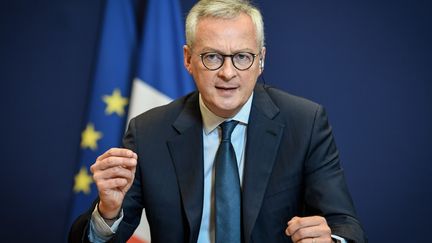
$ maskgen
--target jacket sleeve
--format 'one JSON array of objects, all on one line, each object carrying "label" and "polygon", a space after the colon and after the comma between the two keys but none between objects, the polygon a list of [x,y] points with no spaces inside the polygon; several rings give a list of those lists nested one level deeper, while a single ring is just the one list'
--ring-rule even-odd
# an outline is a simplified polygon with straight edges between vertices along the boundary
[{"label": "jacket sleeve", "polygon": [[349,242],[367,242],[366,238],[356,215],[355,210],[345,179],[343,171],[340,165],[339,153],[336,147],[331,128],[329,124],[325,110],[322,106],[318,106],[313,124],[305,166],[305,214],[310,215],[323,215],[326,219],[331,229],[333,234],[343,237]]}]

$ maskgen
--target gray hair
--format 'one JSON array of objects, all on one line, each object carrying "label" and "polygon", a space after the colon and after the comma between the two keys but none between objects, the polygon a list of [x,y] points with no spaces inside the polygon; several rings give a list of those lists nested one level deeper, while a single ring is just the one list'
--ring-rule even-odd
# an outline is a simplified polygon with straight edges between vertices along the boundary
[{"label": "gray hair", "polygon": [[206,17],[212,17],[226,19],[230,19],[234,18],[238,16],[242,13],[246,14],[250,16],[256,30],[256,34],[258,43],[257,44],[261,50],[264,46],[264,28],[263,19],[261,14],[258,8],[252,5],[249,1],[245,0],[199,0],[190,11],[186,19],[186,24],[185,28],[186,34],[186,41],[188,46],[192,48],[195,38],[196,27],[200,19]]}]

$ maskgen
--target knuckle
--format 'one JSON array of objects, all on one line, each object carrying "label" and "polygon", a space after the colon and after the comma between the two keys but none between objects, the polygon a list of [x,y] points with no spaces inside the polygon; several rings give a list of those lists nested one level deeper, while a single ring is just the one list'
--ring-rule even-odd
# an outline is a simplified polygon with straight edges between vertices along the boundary
[{"label": "knuckle", "polygon": [[127,181],[123,178],[117,178],[115,181],[116,186],[123,186],[127,184]]},{"label": "knuckle", "polygon": [[293,235],[292,237],[292,241],[298,243],[298,242],[302,242],[302,241],[297,235]]},{"label": "knuckle", "polygon": [[296,221],[298,227],[300,227],[298,228],[304,227],[304,220],[303,219],[299,219]]},{"label": "knuckle", "polygon": [[94,181],[97,182],[99,179],[99,173],[94,173],[93,176],[92,175]]},{"label": "knuckle", "polygon": [[326,218],[324,217],[318,216],[321,221],[322,222],[326,224],[327,224]]},{"label": "knuckle", "polygon": [[298,230],[297,233],[296,233],[299,238],[304,238],[307,234],[306,235],[306,230],[302,228]]},{"label": "knuckle", "polygon": [[115,158],[113,157],[108,157],[106,160],[106,165],[109,167],[113,166],[115,163]]},{"label": "knuckle", "polygon": [[122,149],[122,154],[125,156],[130,157],[131,155],[131,151],[128,149]]},{"label": "knuckle", "polygon": [[95,164],[94,164],[90,166],[90,170],[94,175],[95,171]]}]

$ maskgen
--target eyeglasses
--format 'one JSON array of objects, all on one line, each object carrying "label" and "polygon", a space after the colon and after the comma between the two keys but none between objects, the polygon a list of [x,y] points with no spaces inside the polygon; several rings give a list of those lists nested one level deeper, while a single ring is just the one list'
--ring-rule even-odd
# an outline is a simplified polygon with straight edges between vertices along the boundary
[{"label": "eyeglasses", "polygon": [[254,61],[255,57],[259,54],[256,54],[248,52],[241,52],[230,55],[226,55],[215,52],[207,52],[199,55],[201,58],[203,65],[209,70],[213,71],[218,69],[222,67],[224,63],[226,57],[230,57],[231,60],[234,67],[239,70],[243,71],[249,69],[252,65]]}]

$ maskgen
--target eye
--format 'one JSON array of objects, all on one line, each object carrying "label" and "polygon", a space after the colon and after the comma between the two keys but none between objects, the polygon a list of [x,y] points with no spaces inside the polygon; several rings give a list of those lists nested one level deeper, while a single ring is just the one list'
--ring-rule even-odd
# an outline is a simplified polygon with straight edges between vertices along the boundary
[{"label": "eye", "polygon": [[216,53],[205,53],[203,57],[205,62],[212,63],[216,63],[221,62],[223,58],[222,57],[220,54]]},{"label": "eye", "polygon": [[234,61],[240,64],[249,64],[252,60],[253,58],[251,54],[249,53],[236,53],[234,56]]}]

